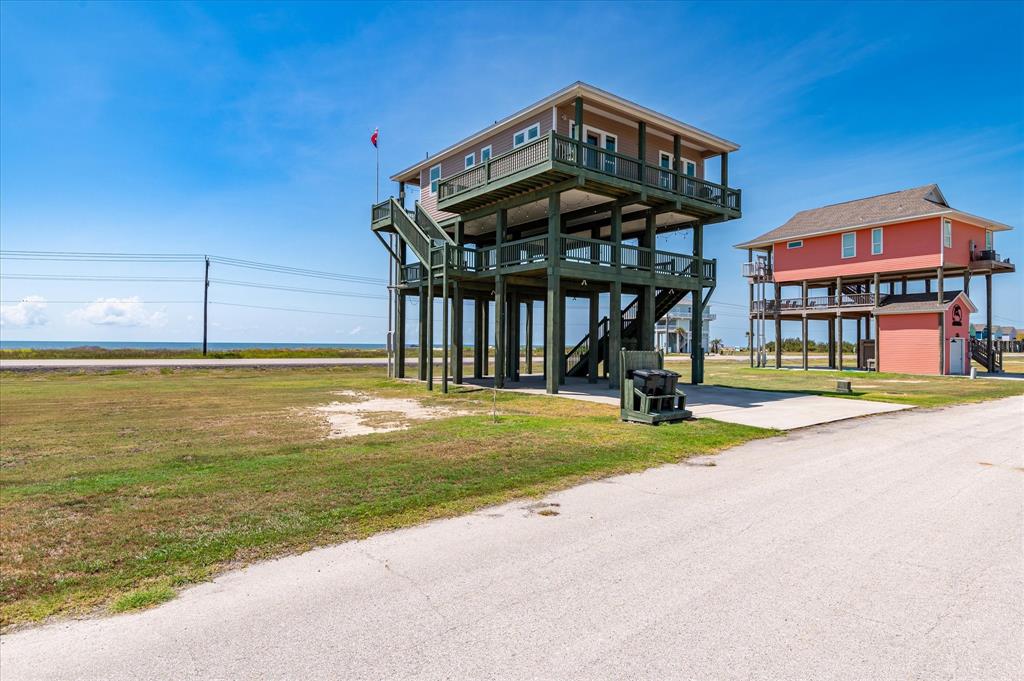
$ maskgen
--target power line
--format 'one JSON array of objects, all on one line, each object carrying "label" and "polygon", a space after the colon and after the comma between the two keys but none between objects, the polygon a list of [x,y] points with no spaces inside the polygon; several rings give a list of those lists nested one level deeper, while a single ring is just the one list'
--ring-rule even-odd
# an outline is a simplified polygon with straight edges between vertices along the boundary
[{"label": "power line", "polygon": [[382,319],[385,317],[378,315],[364,315],[298,308],[266,306],[224,302],[218,301],[209,301],[210,304],[217,305],[278,311],[299,312],[337,316]]},{"label": "power line", "polygon": [[45,274],[10,274],[4,273],[0,275],[0,279],[36,280],[57,281],[113,281],[136,282],[195,282],[204,281],[200,278],[170,277],[146,277],[103,275],[67,275]]},{"label": "power line", "polygon": [[325,295],[374,299],[386,299],[385,295],[359,293],[351,292],[293,287],[242,281],[217,279],[210,278],[210,282],[225,285],[240,286],[254,288],[278,290]]}]

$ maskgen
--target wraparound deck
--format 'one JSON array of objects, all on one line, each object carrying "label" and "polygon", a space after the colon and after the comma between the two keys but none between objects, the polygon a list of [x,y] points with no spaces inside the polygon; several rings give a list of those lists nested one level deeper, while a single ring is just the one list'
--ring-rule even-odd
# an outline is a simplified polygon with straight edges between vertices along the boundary
[{"label": "wraparound deck", "polygon": [[[690,290],[715,285],[718,263],[713,259],[702,259],[687,255],[624,244],[617,248],[610,242],[564,235],[558,238],[557,254],[563,276],[577,275],[597,280],[616,279],[629,283]],[[500,273],[505,275],[547,270],[549,254],[553,253],[547,234],[513,241],[496,246],[477,248],[447,244],[435,246],[430,249],[430,261],[436,281],[445,273],[452,277],[471,278],[488,278]],[[427,277],[426,267],[420,262],[402,267],[401,285],[420,285]]]},{"label": "wraparound deck", "polygon": [[706,217],[739,218],[741,210],[741,191],[598,147],[552,132],[544,136],[452,176],[440,180],[438,188],[438,209],[458,213],[472,210],[567,179],[575,177],[591,188],[614,197],[638,195],[643,202],[676,204],[677,209]]}]

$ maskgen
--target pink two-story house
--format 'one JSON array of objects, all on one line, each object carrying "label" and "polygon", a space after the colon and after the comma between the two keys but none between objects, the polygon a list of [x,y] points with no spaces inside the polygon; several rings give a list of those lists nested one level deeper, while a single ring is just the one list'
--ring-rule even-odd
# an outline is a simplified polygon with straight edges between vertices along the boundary
[{"label": "pink two-story house", "polygon": [[[749,251],[743,274],[749,278],[751,365],[766,365],[763,347],[769,320],[774,327],[775,366],[782,367],[781,328],[784,319],[802,322],[802,366],[808,368],[807,324],[818,319],[828,324],[829,367],[845,369],[843,346],[844,326],[852,326],[857,367],[882,371],[929,374],[968,374],[972,357],[992,372],[1000,369],[999,354],[987,343],[971,342],[969,317],[977,309],[970,297],[971,278],[984,276],[987,320],[991,329],[991,275],[1015,271],[1012,264],[995,253],[995,233],[1011,229],[1007,225],[952,208],[935,184],[799,212],[783,225],[736,247]],[[963,279],[959,290],[947,288],[947,278]]]}]

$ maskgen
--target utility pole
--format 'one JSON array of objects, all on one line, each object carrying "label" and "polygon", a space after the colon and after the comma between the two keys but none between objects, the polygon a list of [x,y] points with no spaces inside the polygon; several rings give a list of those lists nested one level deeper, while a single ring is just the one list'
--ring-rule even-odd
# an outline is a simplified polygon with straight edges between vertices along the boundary
[{"label": "utility pole", "polygon": [[209,280],[210,260],[208,256],[204,256],[205,266],[204,289],[203,332],[203,340],[202,353],[204,357],[207,355],[208,323],[208,300]]}]

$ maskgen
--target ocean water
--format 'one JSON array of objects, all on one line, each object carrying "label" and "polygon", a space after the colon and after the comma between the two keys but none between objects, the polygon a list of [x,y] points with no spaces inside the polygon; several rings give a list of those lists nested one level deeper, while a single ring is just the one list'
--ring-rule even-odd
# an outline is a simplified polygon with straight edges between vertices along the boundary
[{"label": "ocean water", "polygon": [[[0,339],[0,349],[63,349],[87,346],[108,349],[122,349],[201,350],[203,344],[195,342],[180,342],[158,341],[150,342],[128,341],[41,341]],[[240,342],[209,342],[208,350],[221,351],[248,349],[318,348],[343,349],[383,349],[386,345],[369,343],[304,343],[298,342],[286,343]]]}]

